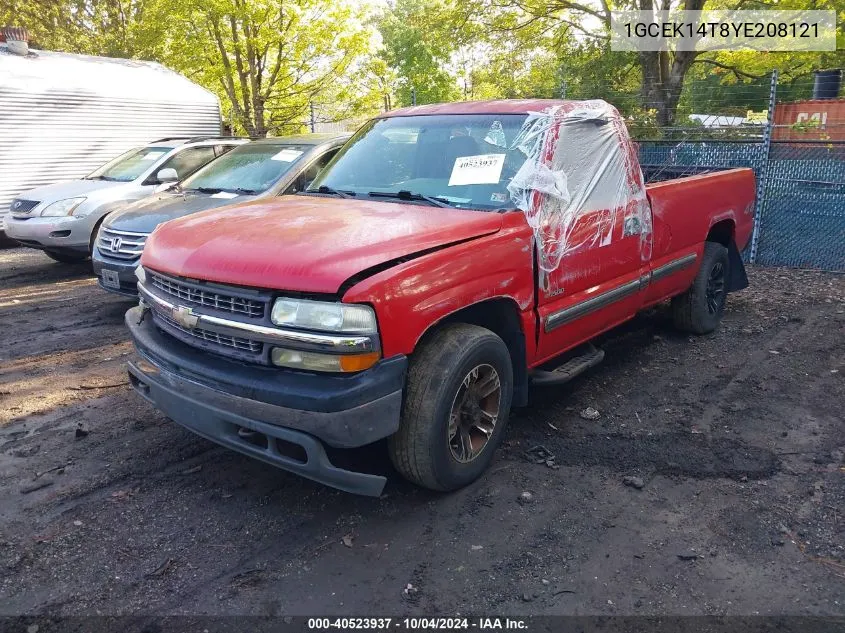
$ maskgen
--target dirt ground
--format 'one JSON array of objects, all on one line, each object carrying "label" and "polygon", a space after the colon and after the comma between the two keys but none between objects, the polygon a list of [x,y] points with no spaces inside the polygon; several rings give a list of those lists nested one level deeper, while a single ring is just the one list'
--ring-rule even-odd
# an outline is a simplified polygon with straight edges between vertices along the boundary
[{"label": "dirt ground", "polygon": [[[691,339],[672,330],[665,310],[655,310],[605,337],[606,362],[567,386],[533,392],[533,405],[514,414],[504,445],[488,476],[456,494],[438,495],[414,488],[393,474],[382,499],[360,498],[322,487],[221,448],[177,427],[129,390],[123,365],[132,351],[121,319],[131,303],[101,291],[86,266],[57,265],[38,252],[14,249],[0,254],[0,615],[141,614],[513,614],[845,614],[845,275],[774,269],[750,269],[751,288],[731,297],[723,326],[715,335]],[[351,456],[387,473],[390,466],[377,447]],[[593,422],[579,414],[591,406],[602,414]]]}]

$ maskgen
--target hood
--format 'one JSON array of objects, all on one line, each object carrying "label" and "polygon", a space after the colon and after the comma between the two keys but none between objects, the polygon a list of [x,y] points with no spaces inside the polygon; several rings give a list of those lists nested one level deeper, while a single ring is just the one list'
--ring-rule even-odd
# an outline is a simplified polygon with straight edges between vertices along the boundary
[{"label": "hood", "polygon": [[171,193],[167,192],[155,195],[133,203],[125,207],[120,211],[109,216],[106,222],[106,228],[143,233],[150,233],[161,223],[199,212],[208,210],[227,205],[236,204],[254,199],[255,196],[240,195],[233,198],[220,198],[210,194],[198,193]]},{"label": "hood", "polygon": [[117,188],[124,187],[133,183],[98,180],[87,180],[81,179],[56,183],[36,188],[22,193],[17,197],[29,200],[35,200],[45,203],[49,203],[64,199],[83,196],[90,197],[98,192],[108,189],[109,193]]},{"label": "hood", "polygon": [[141,264],[152,269],[174,275],[236,285],[304,292],[335,294],[348,278],[372,267],[430,249],[496,232],[502,225],[502,214],[378,201],[302,196],[286,196],[198,214],[171,222],[159,228],[146,242]]}]

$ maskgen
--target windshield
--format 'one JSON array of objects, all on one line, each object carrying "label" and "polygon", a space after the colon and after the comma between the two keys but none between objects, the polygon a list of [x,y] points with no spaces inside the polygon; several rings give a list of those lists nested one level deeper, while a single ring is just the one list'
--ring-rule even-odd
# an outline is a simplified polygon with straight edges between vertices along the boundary
[{"label": "windshield", "polygon": [[133,149],[123,154],[89,174],[86,179],[104,180],[126,182],[133,181],[144,173],[157,161],[172,150],[172,147],[145,147]]},{"label": "windshield", "polygon": [[291,169],[311,147],[306,145],[265,143],[261,142],[241,145],[214,161],[182,182],[182,190],[194,190],[215,192],[224,191],[239,193],[260,193],[266,191]]},{"label": "windshield", "polygon": [[491,114],[487,115],[446,115],[398,117],[374,120],[364,126],[341,150],[336,158],[309,188],[308,192],[339,192],[365,196],[404,192],[397,200],[413,201],[425,196],[458,208],[489,210],[514,208],[507,190],[508,184],[525,160],[525,156],[516,149],[509,149],[528,115],[522,114]]}]

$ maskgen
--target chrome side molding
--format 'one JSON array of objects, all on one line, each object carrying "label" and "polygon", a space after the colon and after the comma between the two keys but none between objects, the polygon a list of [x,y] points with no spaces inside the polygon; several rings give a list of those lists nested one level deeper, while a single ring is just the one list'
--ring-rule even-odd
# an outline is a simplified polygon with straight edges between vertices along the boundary
[{"label": "chrome side molding", "polygon": [[623,284],[596,296],[548,315],[545,319],[544,326],[544,331],[549,332],[563,325],[627,297],[645,288],[653,282],[664,278],[674,273],[693,265],[697,258],[696,254],[692,253],[666,263],[651,271],[642,275],[637,279]]}]

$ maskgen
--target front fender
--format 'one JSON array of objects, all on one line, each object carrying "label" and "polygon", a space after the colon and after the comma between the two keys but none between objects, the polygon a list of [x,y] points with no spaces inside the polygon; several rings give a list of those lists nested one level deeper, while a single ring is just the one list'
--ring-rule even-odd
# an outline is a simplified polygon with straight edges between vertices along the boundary
[{"label": "front fender", "polygon": [[[433,325],[461,309],[490,299],[503,298],[513,301],[523,313],[531,311],[534,300],[533,244],[531,232],[522,214],[510,213],[497,233],[451,246],[378,273],[353,285],[343,296],[345,302],[367,303],[373,306],[377,315],[384,357],[412,353],[423,334]],[[526,333],[526,341],[533,341],[533,334]]]}]

